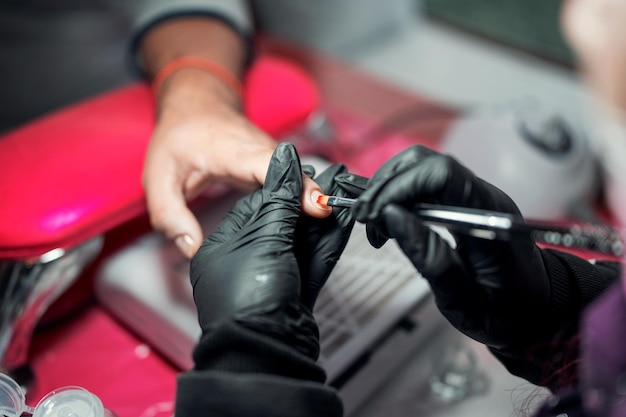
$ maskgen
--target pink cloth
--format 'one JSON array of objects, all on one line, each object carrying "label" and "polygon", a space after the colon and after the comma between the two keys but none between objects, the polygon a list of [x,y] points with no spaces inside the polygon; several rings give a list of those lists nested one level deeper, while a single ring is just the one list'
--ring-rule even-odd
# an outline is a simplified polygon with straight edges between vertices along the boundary
[{"label": "pink cloth", "polygon": [[583,390],[601,389],[609,398],[620,392],[621,398],[614,397],[613,400],[618,404],[612,410],[610,414],[603,414],[609,417],[626,417],[626,393],[624,389],[626,382],[626,294],[623,290],[623,278],[622,282],[618,283],[605,293],[588,308],[583,317],[581,329],[582,338],[581,351],[580,382]]}]

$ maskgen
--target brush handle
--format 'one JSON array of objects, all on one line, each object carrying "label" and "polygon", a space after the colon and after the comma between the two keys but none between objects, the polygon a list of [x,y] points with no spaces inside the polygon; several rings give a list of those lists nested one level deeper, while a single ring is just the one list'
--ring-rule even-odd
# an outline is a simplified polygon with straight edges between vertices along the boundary
[{"label": "brush handle", "polygon": [[[520,237],[529,237],[539,242],[557,246],[601,253],[613,256],[620,257],[624,254],[624,245],[623,240],[619,232],[607,226],[587,223],[569,226],[560,226],[524,220],[521,216],[506,213],[458,207],[429,204],[424,203],[417,206],[415,213],[425,222],[446,227],[457,232],[470,234],[476,237],[493,240],[509,240]],[[357,199],[334,196],[327,196],[327,205],[332,207],[349,208],[356,203]]]},{"label": "brush handle", "polygon": [[575,249],[597,252],[618,257],[624,255],[624,245],[623,240],[619,232],[607,226],[591,224],[580,224],[569,226],[560,226],[524,220],[521,216],[516,216],[508,213],[494,212],[456,207],[421,204],[415,213],[426,222],[448,227],[454,231],[469,233],[474,236],[489,239],[510,240],[519,236],[530,237],[538,242]]}]

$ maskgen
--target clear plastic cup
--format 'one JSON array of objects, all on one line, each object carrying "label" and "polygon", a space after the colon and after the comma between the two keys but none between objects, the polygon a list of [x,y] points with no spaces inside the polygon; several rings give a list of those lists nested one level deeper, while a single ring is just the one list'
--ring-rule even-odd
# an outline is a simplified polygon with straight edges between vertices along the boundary
[{"label": "clear plastic cup", "polygon": [[34,409],[25,404],[25,394],[21,386],[15,381],[7,375],[0,373],[0,414],[9,417],[19,417],[24,413],[33,413]]},{"label": "clear plastic cup", "polygon": [[443,346],[435,352],[433,360],[433,368],[429,380],[431,391],[437,398],[445,403],[450,403],[462,400],[469,394],[476,375],[477,365],[477,361],[474,353],[470,348],[460,343],[451,343]]},{"label": "clear plastic cup", "polygon": [[24,389],[6,374],[0,374],[0,414],[9,417],[19,417],[25,413],[34,417],[116,417],[111,410],[105,408],[98,397],[84,388],[76,386],[62,387],[50,392],[43,397],[34,408],[26,405]]},{"label": "clear plastic cup", "polygon": [[33,417],[105,417],[105,411],[101,400],[95,395],[83,388],[75,386],[68,386],[53,390],[42,398],[34,409]]}]

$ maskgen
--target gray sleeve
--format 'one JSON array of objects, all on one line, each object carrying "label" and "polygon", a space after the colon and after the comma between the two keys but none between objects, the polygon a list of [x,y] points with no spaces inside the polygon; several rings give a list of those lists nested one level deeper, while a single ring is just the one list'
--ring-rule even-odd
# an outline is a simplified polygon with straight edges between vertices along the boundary
[{"label": "gray sleeve", "polygon": [[246,0],[123,0],[115,3],[123,9],[130,22],[132,29],[132,34],[129,50],[133,67],[142,74],[142,66],[137,53],[139,43],[143,35],[156,24],[169,19],[184,16],[206,16],[218,19],[230,26],[233,30],[239,34],[248,46],[248,56],[252,56],[252,41],[253,29],[251,13]]},{"label": "gray sleeve", "polygon": [[186,15],[204,14],[214,16],[223,20],[229,24],[240,33],[245,34],[250,33],[251,29],[251,19],[246,0],[130,0],[126,0],[125,3],[135,32],[141,32],[158,22],[175,16]]}]

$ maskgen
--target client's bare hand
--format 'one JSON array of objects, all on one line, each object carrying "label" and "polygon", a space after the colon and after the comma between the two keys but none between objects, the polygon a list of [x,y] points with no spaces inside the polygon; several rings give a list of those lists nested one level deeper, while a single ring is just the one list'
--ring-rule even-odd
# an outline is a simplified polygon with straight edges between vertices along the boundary
[{"label": "client's bare hand", "polygon": [[[272,154],[276,146],[276,142],[246,119],[239,111],[236,97],[217,80],[210,75],[195,69],[184,69],[171,76],[161,91],[158,109],[158,120],[148,150],[144,168],[143,181],[151,223],[158,230],[174,241],[184,255],[189,258],[194,255],[204,238],[200,225],[187,205],[187,201],[198,196],[216,181],[227,182],[246,189],[256,188],[263,184]],[[306,214],[316,217],[324,217],[330,214],[330,210],[316,205],[316,199],[321,193],[320,187],[312,180],[305,176],[303,195],[303,209]]]}]

